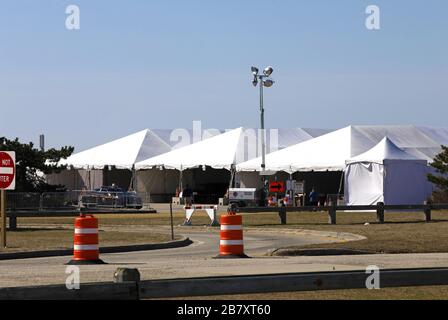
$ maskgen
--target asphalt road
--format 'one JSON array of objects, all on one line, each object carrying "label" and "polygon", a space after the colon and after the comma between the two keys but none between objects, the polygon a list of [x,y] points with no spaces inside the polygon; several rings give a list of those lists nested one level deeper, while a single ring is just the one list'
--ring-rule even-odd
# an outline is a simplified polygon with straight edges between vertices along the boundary
[{"label": "asphalt road", "polygon": [[[329,237],[321,237],[296,233],[281,234],[277,232],[254,231],[245,231],[245,251],[252,259],[212,259],[219,254],[219,228],[182,227],[184,228],[176,228],[176,232],[188,237],[194,241],[192,245],[182,248],[101,255],[101,259],[108,263],[107,265],[80,266],[81,272],[81,282],[108,281],[112,280],[112,276],[117,267],[125,267],[138,268],[141,273],[143,279],[169,278],[237,274],[269,273],[278,272],[276,265],[281,266],[287,258],[269,257],[263,255],[269,250],[280,247],[337,241],[337,239]],[[71,257],[52,257],[50,258],[42,258],[11,260],[0,261],[0,287],[66,283],[66,268],[65,263],[69,261]],[[134,231],[140,228],[132,227]],[[160,227],[156,230],[160,233]]]},{"label": "asphalt road", "polygon": [[[112,281],[114,271],[119,267],[139,268],[142,279],[159,279],[216,276],[281,273],[298,272],[333,271],[350,270],[363,270],[370,265],[376,265],[382,268],[448,267],[448,253],[434,254],[366,255],[344,256],[302,257],[272,257],[264,255],[268,250],[286,246],[341,241],[341,238],[280,230],[269,231],[263,230],[245,230],[245,252],[252,258],[248,259],[213,259],[219,252],[219,228],[176,228],[176,232],[189,237],[194,241],[192,245],[182,248],[125,253],[107,254],[100,255],[102,259],[109,264],[103,265],[80,266],[80,276],[81,284],[87,282]],[[0,287],[27,286],[49,284],[64,284],[67,277],[65,263],[69,261],[71,257],[41,258],[0,261]]]}]

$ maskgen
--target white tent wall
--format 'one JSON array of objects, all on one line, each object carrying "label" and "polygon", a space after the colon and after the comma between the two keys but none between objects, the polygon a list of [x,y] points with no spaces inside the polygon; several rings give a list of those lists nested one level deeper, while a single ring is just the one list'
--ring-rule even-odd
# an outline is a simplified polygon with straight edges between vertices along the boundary
[{"label": "white tent wall", "polygon": [[48,174],[45,177],[47,183],[53,185],[64,185],[67,189],[72,190],[77,190],[82,189],[82,185],[79,185],[78,181],[81,179],[77,179],[77,175],[79,176],[77,173],[78,170],[61,170],[61,172]]},{"label": "white tent wall", "polygon": [[131,182],[132,172],[126,169],[117,169],[112,167],[112,168],[85,170],[87,169],[65,169],[58,173],[53,173],[46,176],[47,183],[57,185],[64,185],[69,190],[95,189],[105,185],[109,185],[114,184],[127,190]]},{"label": "white tent wall", "polygon": [[95,169],[89,170],[82,169],[78,171],[84,184],[86,189],[92,189],[100,187],[103,185],[103,181],[104,177],[103,175],[103,171],[99,169]]},{"label": "white tent wall", "polygon": [[427,175],[428,171],[426,163],[410,161],[406,162],[390,160],[386,160],[384,165],[385,167],[383,188],[384,186],[384,203],[392,205],[417,204],[423,204],[431,195],[428,191],[430,183],[427,180]]},{"label": "white tent wall", "polygon": [[347,205],[376,205],[379,201],[389,205],[398,205],[421,204],[431,196],[431,185],[426,178],[428,167],[423,163],[408,161],[386,161],[384,165],[376,163],[355,163],[348,165],[345,174],[345,200]]},{"label": "white tent wall", "polygon": [[380,202],[384,202],[383,181],[383,165],[375,163],[353,163],[346,167],[344,178],[345,179],[344,186],[344,199],[347,205],[374,205]]},{"label": "white tent wall", "polygon": [[[151,197],[151,202],[164,202],[169,200],[169,197],[173,195],[178,187],[179,183],[179,170],[161,170],[153,168],[148,170],[140,170],[136,171],[136,188],[137,192],[145,193],[149,193]],[[183,172],[183,181],[189,180],[189,176],[192,173]]]},{"label": "white tent wall", "polygon": [[65,169],[58,173],[54,173],[46,175],[46,180],[48,184],[57,185],[63,185],[69,190],[73,190],[92,189],[100,187],[103,185],[103,171],[98,169],[89,170],[81,169]]},{"label": "white tent wall", "polygon": [[383,202],[388,205],[398,205],[421,204],[429,198],[431,186],[427,179],[427,175],[429,171],[426,160],[419,159],[401,149],[395,144],[388,137],[384,137],[377,145],[366,152],[350,159],[346,161],[345,178],[345,200],[348,205],[374,205],[379,202]]}]

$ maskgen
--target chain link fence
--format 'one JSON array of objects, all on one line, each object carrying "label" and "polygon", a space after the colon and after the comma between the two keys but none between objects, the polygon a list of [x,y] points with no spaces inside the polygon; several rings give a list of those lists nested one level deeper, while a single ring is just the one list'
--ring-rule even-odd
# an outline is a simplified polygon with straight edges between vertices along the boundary
[{"label": "chain link fence", "polygon": [[81,208],[116,209],[135,209],[150,208],[150,193],[122,192],[110,192],[88,191],[69,191],[65,192],[50,192],[40,193],[18,192],[6,192],[6,207],[8,211],[27,211],[72,210],[77,210]]}]

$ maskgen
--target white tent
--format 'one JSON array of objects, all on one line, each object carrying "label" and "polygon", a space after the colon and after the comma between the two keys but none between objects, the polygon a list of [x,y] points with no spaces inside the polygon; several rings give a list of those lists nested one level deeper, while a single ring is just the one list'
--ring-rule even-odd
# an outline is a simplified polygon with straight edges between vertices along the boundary
[{"label": "white tent", "polygon": [[216,136],[197,142],[145,160],[137,163],[134,167],[138,170],[143,169],[150,169],[156,167],[163,167],[169,169],[183,170],[203,166],[209,166],[215,169],[226,169],[230,170],[231,166],[235,164],[238,147],[243,136],[243,128],[238,128]]},{"label": "white tent", "polygon": [[[289,128],[273,128],[265,130],[265,136],[266,150],[268,153],[314,138],[332,131],[334,130],[329,129],[290,128]],[[195,133],[190,129],[152,129],[152,131],[164,141],[171,146],[173,150],[226,132],[226,130],[218,129],[204,129]],[[244,132],[248,139],[246,139],[246,149],[260,148],[261,134],[261,130],[256,128],[244,128]]]},{"label": "white tent", "polygon": [[391,205],[406,204],[422,204],[427,198],[430,193],[430,185],[426,177],[428,170],[426,160],[421,160],[397,147],[389,138],[385,137],[376,146],[364,153],[350,159],[346,161],[345,178],[345,202],[349,205],[374,205],[380,202]]},{"label": "white tent", "polygon": [[[266,170],[271,171],[283,171],[291,173],[298,171],[341,171],[344,169],[346,160],[371,148],[375,144],[363,135],[354,127],[350,126],[331,132],[310,140],[305,141],[275,152],[266,155]],[[240,164],[236,166],[237,171],[261,171],[261,157],[259,157]]]},{"label": "white tent", "polygon": [[146,129],[141,131],[96,147],[74,154],[66,159],[62,159],[59,163],[61,165],[68,165],[78,169],[101,169],[106,166],[114,166],[118,169],[131,169],[136,162],[170,151],[171,147],[150,130]]},{"label": "white tent", "polygon": [[[139,191],[151,192],[151,194],[159,194],[174,193],[176,185],[182,185],[184,181],[193,186],[196,182],[202,186],[208,183],[216,184],[233,178],[226,173],[209,170],[193,173],[190,169],[207,166],[217,169],[231,170],[232,166],[258,156],[261,149],[261,131],[253,128],[237,128],[212,137],[203,136],[203,140],[186,146],[174,149],[170,152],[136,163],[137,175],[137,185]],[[314,137],[301,128],[291,129],[266,129],[266,148],[267,152],[284,148],[292,144],[311,139]],[[163,169],[176,169],[182,172],[177,179],[170,170],[158,170]],[[168,139],[166,131],[162,136]],[[322,130],[313,133],[318,135]]]}]

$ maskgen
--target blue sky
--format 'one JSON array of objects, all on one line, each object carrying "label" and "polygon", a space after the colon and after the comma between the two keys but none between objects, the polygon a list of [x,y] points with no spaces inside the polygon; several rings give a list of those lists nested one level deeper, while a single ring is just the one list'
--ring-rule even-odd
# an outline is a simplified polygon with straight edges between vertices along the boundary
[{"label": "blue sky", "polygon": [[[209,1],[203,0],[176,1],[134,0],[125,1],[81,0],[0,0],[0,136],[16,137],[37,143],[39,133],[45,133],[48,146],[74,145],[78,151],[145,128],[190,128],[193,120],[201,120],[203,127],[214,128],[255,127],[259,125],[258,92],[251,84],[250,66],[274,66],[275,86],[265,91],[267,127],[310,127],[337,128],[352,124],[406,124],[447,126],[448,106],[448,2],[444,0],[413,1],[395,0],[342,0],[284,1],[244,0]],[[381,9],[381,30],[371,32],[365,28],[365,8],[372,3]],[[79,5],[81,12],[81,30],[70,31],[65,28],[65,8],[71,4]]]}]

